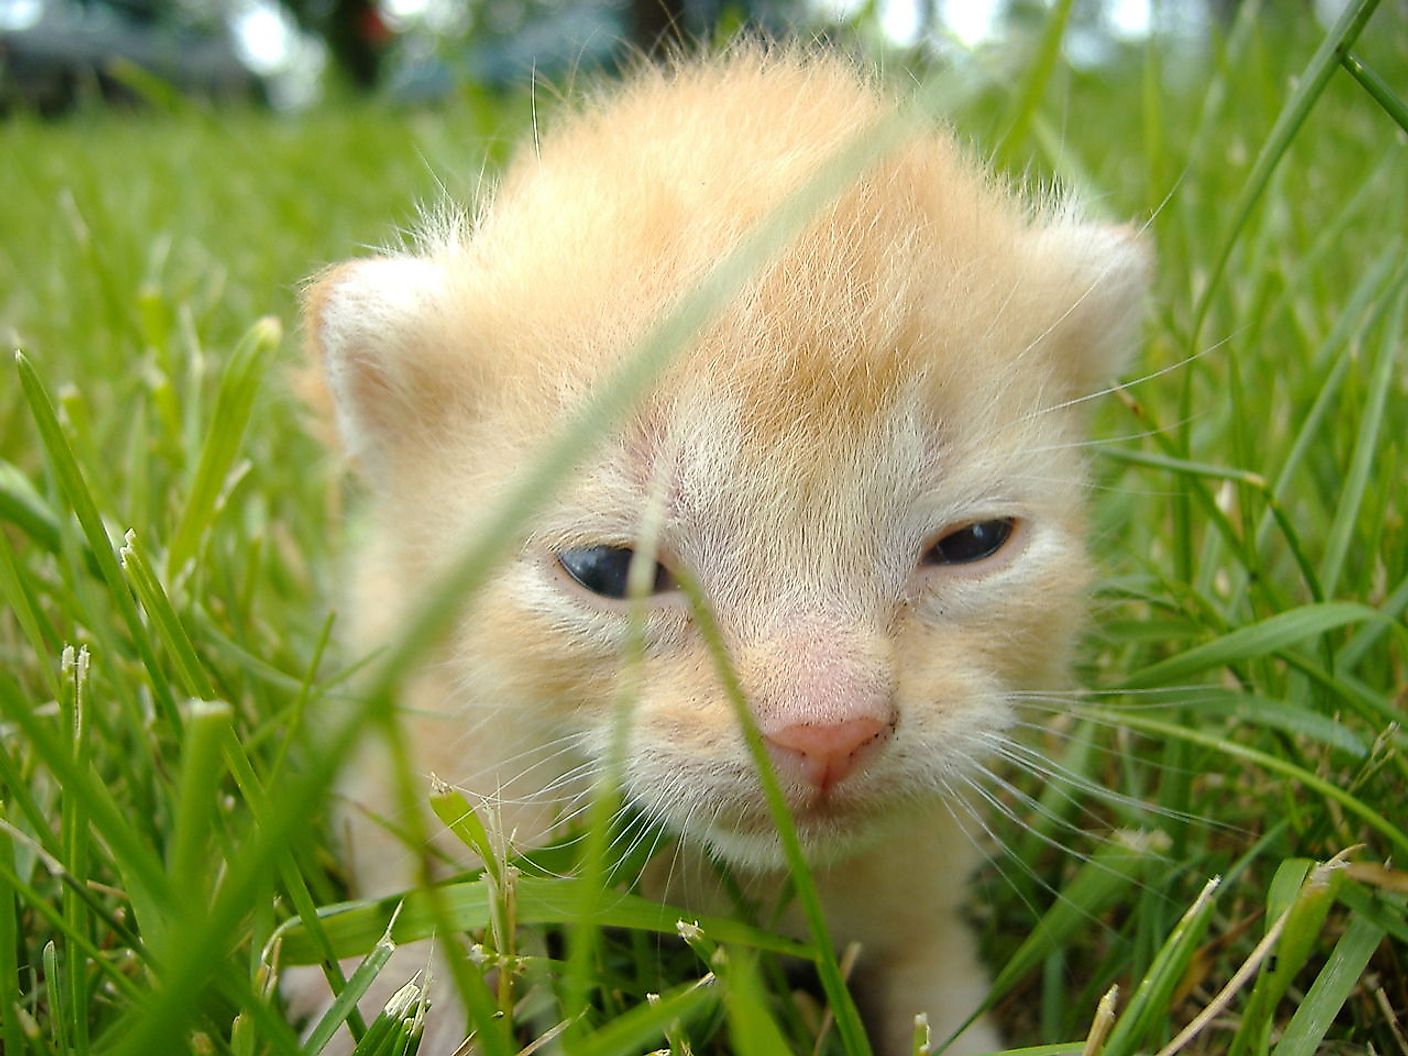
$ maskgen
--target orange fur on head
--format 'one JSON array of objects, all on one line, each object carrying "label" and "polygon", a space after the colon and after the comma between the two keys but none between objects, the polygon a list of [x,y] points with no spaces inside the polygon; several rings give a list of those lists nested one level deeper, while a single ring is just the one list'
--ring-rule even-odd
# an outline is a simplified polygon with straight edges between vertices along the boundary
[{"label": "orange fur on head", "polygon": [[[1086,588],[1081,398],[1112,382],[1131,343],[1146,279],[1146,252],[1132,231],[1084,222],[1070,205],[1035,207],[973,165],[943,131],[931,130],[882,157],[825,207],[706,325],[619,434],[607,442],[527,530],[524,544],[413,688],[405,717],[422,766],[495,803],[519,841],[538,839],[573,811],[604,766],[629,643],[624,604],[569,577],[564,560],[643,547],[662,564],[646,610],[646,646],[622,779],[638,809],[763,885],[783,865],[760,788],[717,672],[668,574],[685,569],[704,589],[775,760],[841,938],[867,944],[871,1019],[887,1052],[906,1052],[914,1012],[925,1010],[942,1035],[982,993],[983,977],[954,911],[969,857],[956,806],[1010,726],[1012,697],[1063,682]],[[372,538],[352,568],[356,644],[371,649],[391,632],[543,443],[653,326],[764,218],[897,104],[849,62],[831,55],[743,46],[723,58],[649,71],[571,116],[520,156],[477,221],[427,232],[418,252],[349,263],[323,274],[306,301],[311,341],[345,442],[367,471]],[[406,883],[409,853],[358,815],[349,850],[358,880],[380,890]],[[383,814],[392,802],[372,750],[345,784],[349,798]],[[974,560],[941,549],[1005,527],[1011,534]],[[953,1052],[996,1043],[982,1023]],[[933,906],[925,924],[904,906]],[[707,903],[708,890],[671,894]]]}]

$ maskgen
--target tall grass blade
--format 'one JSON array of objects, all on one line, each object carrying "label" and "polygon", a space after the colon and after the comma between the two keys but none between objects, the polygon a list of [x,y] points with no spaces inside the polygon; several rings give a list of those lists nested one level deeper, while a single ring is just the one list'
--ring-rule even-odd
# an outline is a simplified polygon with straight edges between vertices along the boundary
[{"label": "tall grass blade", "polygon": [[1272,1056],[1314,1056],[1334,1019],[1354,988],[1358,985],[1371,957],[1385,934],[1383,928],[1365,917],[1356,914],[1303,999],[1272,1052]]},{"label": "tall grass blade", "polygon": [[136,595],[173,663],[186,695],[201,701],[213,701],[217,695],[183,624],[143,553],[134,530],[129,530],[125,536],[125,543],[119,550],[119,559]]},{"label": "tall grass blade", "polygon": [[1320,571],[1320,580],[1327,596],[1335,593],[1352,540],[1355,526],[1378,456],[1378,440],[1392,383],[1399,345],[1403,341],[1405,310],[1408,306],[1408,287],[1399,292],[1384,328],[1377,360],[1371,377],[1354,450],[1326,545]]},{"label": "tall grass blade", "polygon": [[676,1021],[687,1023],[708,1011],[719,1000],[718,987],[712,976],[707,976],[697,982],[683,985],[661,996],[659,1001],[640,1004],[584,1039],[572,1048],[572,1056],[636,1056],[648,1050],[648,1046],[664,1037],[666,1030]]},{"label": "tall grass blade", "polygon": [[[309,1033],[304,1045],[305,1056],[317,1056],[354,1011],[358,1002],[365,994],[386,965],[397,946],[391,937],[391,928],[395,921],[394,915],[386,931],[355,970],[345,986]],[[388,1005],[388,1014],[395,1018]]]},{"label": "tall grass blade", "polygon": [[814,880],[804,854],[788,806],[718,626],[697,584],[681,572],[678,577],[688,600],[699,632],[707,647],[743,735],[770,812],[796,896],[811,935],[817,956],[817,972],[836,1021],[837,1029],[847,1056],[867,1056],[872,1051],[857,1009],[839,967]]},{"label": "tall grass blade", "polygon": [[1023,141],[1037,111],[1043,94],[1055,68],[1073,5],[1073,0],[1057,0],[1046,17],[1037,51],[1030,63],[1020,91],[1014,98],[1009,108],[1004,132],[994,155],[1000,162],[1011,162],[1015,157],[1018,145]]},{"label": "tall grass blade", "polygon": [[16,367],[27,401],[59,484],[79,521],[108,589],[108,593],[128,630],[133,645],[150,675],[151,690],[165,719],[173,732],[180,734],[181,722],[172,693],[158,664],[149,638],[140,620],[135,604],[119,568],[113,547],[94,501],[57,419],[41,381],[23,352],[15,352]]},{"label": "tall grass blade", "polygon": [[1348,52],[1341,59],[1343,65],[1350,73],[1391,118],[1396,122],[1403,131],[1408,132],[1408,104],[1394,93],[1386,81],[1375,72],[1364,65],[1359,56],[1352,52]]},{"label": "tall grass blade", "polygon": [[1172,932],[1133,992],[1129,1003],[1114,1025],[1102,1050],[1102,1056],[1130,1056],[1151,1039],[1156,1028],[1167,1025],[1169,1000],[1176,986],[1185,973],[1196,949],[1209,925],[1220,880],[1214,877],[1206,885]]},{"label": "tall grass blade", "polygon": [[1323,798],[1332,800],[1386,838],[1402,854],[1408,854],[1408,835],[1396,824],[1346,790],[1293,763],[1255,748],[1215,736],[1209,733],[1141,715],[1109,709],[1079,708],[1077,713],[1101,719],[1108,723],[1168,738],[1187,741],[1256,765],[1296,781]]},{"label": "tall grass blade", "polygon": [[1188,346],[1195,353],[1199,347],[1203,326],[1214,298],[1218,292],[1233,250],[1253,209],[1261,199],[1274,172],[1337,68],[1341,58],[1351,48],[1378,5],[1378,0],[1355,0],[1346,6],[1297,80],[1295,88],[1285,103],[1257,157],[1232,210],[1232,217],[1212,265],[1208,281],[1195,306]]},{"label": "tall grass blade", "polygon": [[215,404],[185,505],[171,538],[167,558],[167,575],[173,582],[183,578],[189,562],[195,558],[216,514],[217,501],[242,444],[257,392],[271,354],[281,344],[281,326],[276,319],[266,317],[256,322],[236,346],[222,374]]},{"label": "tall grass blade", "polygon": [[1275,653],[1343,626],[1368,620],[1383,619],[1376,609],[1354,602],[1326,602],[1303,606],[1271,616],[1260,622],[1239,628],[1221,637],[1139,670],[1125,681],[1124,689],[1141,689],[1185,682],[1205,671]]},{"label": "tall grass blade", "polygon": [[1335,867],[1315,864],[1303,859],[1292,859],[1283,862],[1274,875],[1267,901],[1267,919],[1276,920],[1286,913],[1286,923],[1274,958],[1263,964],[1228,1052],[1228,1056],[1267,1052],[1277,1006],[1312,952],[1333,903],[1338,873]]},{"label": "tall grass blade", "polygon": [[20,912],[22,905],[10,880],[8,865],[14,861],[13,845],[7,827],[6,804],[0,800],[0,863],[8,867],[0,870],[0,1041],[5,1052],[23,1053],[23,1037],[17,1010],[21,997],[18,951],[28,946],[27,940],[21,947]]}]

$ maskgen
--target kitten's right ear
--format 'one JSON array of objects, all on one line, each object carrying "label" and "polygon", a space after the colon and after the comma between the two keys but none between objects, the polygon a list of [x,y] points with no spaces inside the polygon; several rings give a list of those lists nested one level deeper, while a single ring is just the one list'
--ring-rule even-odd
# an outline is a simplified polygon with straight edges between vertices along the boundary
[{"label": "kitten's right ear", "polygon": [[440,357],[432,324],[446,304],[445,270],[433,261],[408,255],[350,261],[329,269],[315,280],[304,297],[304,315],[310,358],[329,398],[341,443],[364,470],[374,475],[383,469],[395,449],[433,420],[435,404],[443,402],[448,386],[435,363]]}]

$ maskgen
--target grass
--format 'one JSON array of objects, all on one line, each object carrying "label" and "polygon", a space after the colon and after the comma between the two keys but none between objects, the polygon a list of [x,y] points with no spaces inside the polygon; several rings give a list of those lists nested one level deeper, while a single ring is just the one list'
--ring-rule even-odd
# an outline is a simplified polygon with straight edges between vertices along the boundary
[{"label": "grass", "polygon": [[[331,779],[364,727],[390,728],[396,677],[500,555],[470,550],[459,578],[370,680],[335,649],[338,541],[349,530],[340,480],[289,394],[297,282],[319,266],[382,240],[444,181],[463,200],[527,125],[528,101],[466,98],[413,114],[364,103],[294,118],[207,111],[171,100],[155,114],[81,113],[58,125],[14,119],[0,127],[8,190],[0,204],[0,335],[25,354],[0,387],[0,1038],[5,1053],[314,1053],[283,1020],[273,963],[323,963],[333,987],[359,993],[398,943],[435,932],[478,944],[456,978],[491,1054],[557,1029],[570,1053],[684,1052],[865,1051],[830,943],[791,941],[745,920],[706,920],[671,944],[682,911],[604,890],[607,835],[544,850],[428,892],[318,917],[343,889],[322,812]],[[972,904],[995,980],[988,1002],[1019,1052],[1220,1053],[1408,1052],[1408,922],[1405,830],[1408,570],[1405,333],[1408,154],[1403,123],[1408,41],[1393,11],[1359,3],[1333,28],[1241,18],[1207,55],[1159,39],[1093,72],[1071,69],[1055,47],[1071,9],[1058,3],[1020,79],[980,62],[933,98],[963,134],[1017,169],[1083,187],[1111,217],[1146,216],[1159,251],[1158,293],[1135,383],[1101,401],[1093,547],[1105,563],[1077,698],[1030,702],[1033,733],[986,790],[982,839],[991,851]],[[525,472],[517,505],[503,512],[504,539],[631,401],[688,330],[686,314],[666,321],[618,386],[562,436],[556,456]],[[704,285],[683,311],[706,313],[809,205],[803,200]],[[388,1051],[413,1028],[418,996],[406,990],[398,1020],[369,1023],[363,1050]],[[783,975],[796,962],[813,962],[831,1011]],[[817,180],[810,202],[879,149],[873,142]],[[482,841],[460,805],[439,801],[472,846]],[[480,962],[514,967],[485,990]],[[310,716],[331,713],[332,733],[312,738]],[[344,974],[335,957],[364,954],[363,968]],[[313,1036],[320,1040],[352,1006],[346,1000]],[[402,795],[428,795],[407,771]]]}]

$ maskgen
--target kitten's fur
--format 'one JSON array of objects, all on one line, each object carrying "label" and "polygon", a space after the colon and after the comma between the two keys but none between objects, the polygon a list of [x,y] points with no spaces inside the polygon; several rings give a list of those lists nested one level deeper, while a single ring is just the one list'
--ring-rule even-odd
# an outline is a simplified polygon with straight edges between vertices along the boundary
[{"label": "kitten's fur", "polygon": [[[828,206],[699,336],[629,422],[554,501],[403,701],[418,766],[498,802],[518,840],[541,839],[568,797],[602,767],[626,649],[626,610],[573,584],[554,558],[563,549],[634,545],[654,486],[664,498],[658,553],[701,583],[763,732],[867,719],[881,731],[846,760],[855,770],[821,794],[789,751],[773,749],[838,942],[861,942],[861,994],[882,1054],[908,1053],[914,1013],[926,1011],[940,1039],[978,1003],[987,985],[957,912],[972,855],[945,797],[1010,720],[1009,695],[1062,681],[1089,579],[1082,512],[1084,396],[1108,384],[1123,361],[1145,286],[1146,254],[1131,231],[1086,223],[1067,205],[1030,205],[982,173],[936,130],[889,154]],[[476,224],[432,233],[418,253],[351,262],[322,275],[307,300],[309,335],[346,445],[361,464],[371,494],[372,536],[352,567],[356,645],[382,644],[533,453],[661,315],[820,165],[896,106],[850,63],[832,56],[741,47],[726,58],[644,73],[524,149]],[[764,884],[782,863],[756,777],[718,676],[685,606],[672,595],[650,598],[643,672],[625,763],[625,790],[635,805]],[[374,747],[345,781],[347,852],[360,894],[384,894],[412,883],[411,854],[368,817],[389,814],[393,798]],[[997,555],[970,565],[924,565],[934,541],[972,522],[1012,517],[1018,527]],[[670,899],[703,902],[698,870],[676,869]],[[997,1047],[995,1032],[980,1022],[951,1053]]]}]

